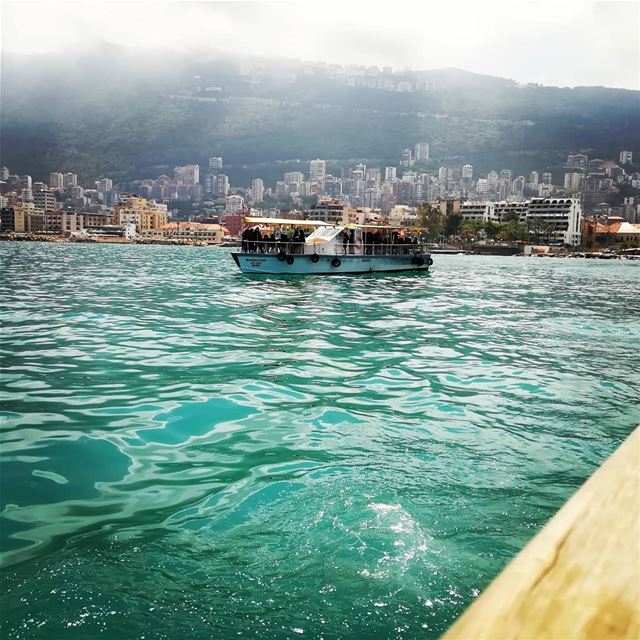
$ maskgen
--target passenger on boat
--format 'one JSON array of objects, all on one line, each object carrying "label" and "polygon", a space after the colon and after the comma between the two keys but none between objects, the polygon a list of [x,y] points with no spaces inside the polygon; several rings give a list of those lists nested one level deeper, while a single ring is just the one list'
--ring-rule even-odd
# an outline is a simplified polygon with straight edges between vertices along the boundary
[{"label": "passenger on boat", "polygon": [[349,233],[347,229],[343,228],[340,234],[342,238],[343,252],[343,254],[346,254],[349,241]]},{"label": "passenger on boat", "polygon": [[256,241],[258,237],[258,232],[256,227],[251,227],[246,230],[247,252],[256,252]]},{"label": "passenger on boat", "polygon": [[279,252],[281,252],[286,253],[287,251],[289,241],[289,237],[286,232],[285,230],[281,230],[280,234],[279,243]]},{"label": "passenger on boat", "polygon": [[298,254],[302,254],[304,251],[305,235],[303,230],[299,228],[296,228],[293,235],[292,242],[292,253]]}]

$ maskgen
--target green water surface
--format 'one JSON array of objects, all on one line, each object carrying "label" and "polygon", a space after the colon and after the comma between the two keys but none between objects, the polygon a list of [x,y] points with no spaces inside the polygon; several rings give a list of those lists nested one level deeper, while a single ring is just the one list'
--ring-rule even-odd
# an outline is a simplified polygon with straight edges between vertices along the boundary
[{"label": "green water surface", "polygon": [[2,363],[0,540],[3,566],[0,611],[2,638],[160,639],[189,638],[437,638],[639,421],[640,262],[435,255],[432,273],[321,277],[252,277],[240,275],[225,248],[86,245],[0,242],[2,293],[0,307]]}]

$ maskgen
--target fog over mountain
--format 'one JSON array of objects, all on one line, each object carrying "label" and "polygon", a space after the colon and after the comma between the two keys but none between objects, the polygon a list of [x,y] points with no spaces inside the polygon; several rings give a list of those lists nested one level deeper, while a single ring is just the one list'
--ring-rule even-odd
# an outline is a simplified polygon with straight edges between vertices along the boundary
[{"label": "fog over mountain", "polygon": [[471,162],[481,170],[508,166],[520,171],[559,164],[567,152],[589,148],[591,157],[613,157],[621,149],[640,149],[640,91],[595,87],[559,88],[535,85],[453,69],[396,72],[375,67],[348,67],[283,59],[133,50],[112,44],[104,44],[90,52],[72,57],[63,51],[29,55],[5,52],[2,61],[2,113],[0,127],[2,163],[16,173],[29,173],[42,179],[52,170],[77,171],[87,180],[105,174],[117,179],[155,176],[180,163],[205,162],[209,156],[223,155],[231,177],[241,181],[257,175],[270,179],[295,162],[321,157],[338,166],[354,159],[396,164],[402,149],[422,141],[429,142],[434,163]]}]

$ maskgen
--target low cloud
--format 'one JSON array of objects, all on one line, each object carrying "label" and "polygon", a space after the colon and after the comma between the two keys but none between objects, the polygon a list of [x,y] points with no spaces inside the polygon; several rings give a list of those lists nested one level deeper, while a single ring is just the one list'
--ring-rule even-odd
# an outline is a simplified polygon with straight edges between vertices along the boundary
[{"label": "low cloud", "polygon": [[384,2],[155,2],[2,2],[2,49],[19,53],[82,52],[103,41],[143,50],[191,51],[224,54],[310,59],[342,64],[359,64],[426,69],[455,66],[476,72],[511,78],[520,82],[534,82],[559,86],[600,85],[640,89],[640,47],[638,33],[640,6],[637,2],[464,2],[448,3],[406,2],[395,4]]}]

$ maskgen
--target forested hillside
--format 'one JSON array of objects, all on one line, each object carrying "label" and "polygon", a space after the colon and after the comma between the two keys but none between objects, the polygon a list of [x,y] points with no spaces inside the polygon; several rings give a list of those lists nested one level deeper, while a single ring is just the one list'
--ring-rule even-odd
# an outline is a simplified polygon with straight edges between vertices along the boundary
[{"label": "forested hillside", "polygon": [[569,150],[590,149],[590,156],[615,157],[620,149],[640,149],[640,92],[596,87],[568,89],[516,84],[512,81],[453,70],[406,72],[402,79],[421,89],[404,92],[345,85],[334,78],[290,64],[236,60],[139,57],[113,47],[73,61],[50,56],[4,57],[2,65],[2,98],[1,141],[2,163],[15,172],[44,177],[52,170],[77,171],[86,180],[106,174],[116,179],[155,176],[179,163],[204,162],[211,155],[223,155],[231,173],[242,174],[242,166],[263,167],[265,176],[277,169],[278,163],[322,157],[338,164],[356,159],[396,164],[402,149],[421,141],[429,142],[434,163],[470,161],[480,169],[509,167],[521,172],[559,163]]}]

